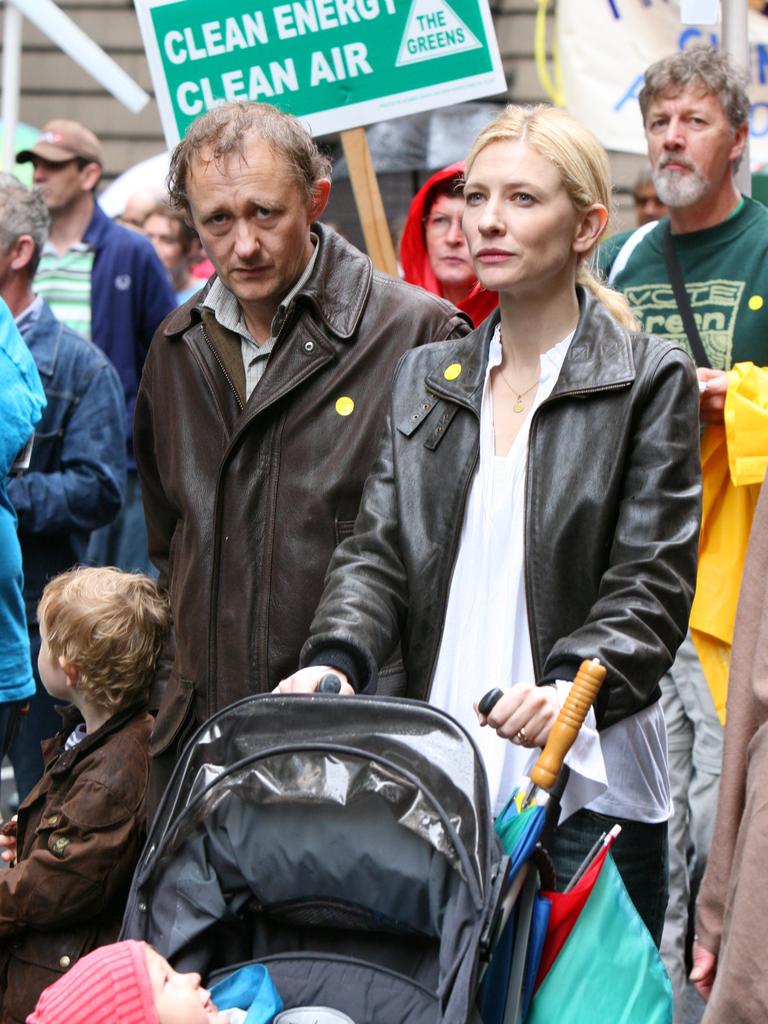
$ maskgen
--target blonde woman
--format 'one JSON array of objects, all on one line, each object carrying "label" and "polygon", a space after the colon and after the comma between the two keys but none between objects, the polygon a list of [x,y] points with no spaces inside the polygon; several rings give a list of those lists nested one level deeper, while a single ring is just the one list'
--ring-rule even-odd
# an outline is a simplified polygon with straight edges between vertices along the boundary
[{"label": "blonde woman", "polygon": [[[582,658],[598,656],[609,670],[595,713],[608,780],[608,790],[559,826],[552,849],[560,882],[564,882],[608,822],[621,821],[625,832],[615,849],[617,862],[637,907],[658,943],[666,901],[666,823],[670,810],[664,726],[657,685],[685,634],[694,585],[699,517],[698,396],[694,369],[687,355],[669,343],[638,333],[625,300],[594,278],[589,261],[607,224],[610,186],[606,155],[591,134],[559,109],[510,107],[478,135],[467,159],[464,226],[477,278],[500,296],[500,310],[468,337],[408,352],[396,371],[388,429],[366,488],[354,535],[337,549],[298,672],[280,685],[284,692],[311,690],[329,668],[342,677],[344,692],[375,690],[377,669],[400,640],[407,674],[407,695],[441,706],[468,727],[483,753],[495,808],[500,808],[534,747],[545,743],[561,699]],[[506,692],[487,720],[472,710],[483,693],[496,685]]]}]

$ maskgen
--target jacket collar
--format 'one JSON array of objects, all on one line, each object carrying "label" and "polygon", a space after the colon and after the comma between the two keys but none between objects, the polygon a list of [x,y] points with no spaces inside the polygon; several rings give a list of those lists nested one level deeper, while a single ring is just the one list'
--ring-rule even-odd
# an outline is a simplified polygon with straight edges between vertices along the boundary
[{"label": "jacket collar", "polygon": [[62,329],[62,324],[54,315],[47,303],[43,302],[42,308],[38,317],[23,334],[24,339],[28,346],[37,366],[39,373],[43,376],[52,377],[55,371]]},{"label": "jacket collar", "polygon": [[116,226],[100,207],[98,202],[94,200],[94,209],[91,220],[83,236],[83,241],[87,243],[96,249],[100,248],[104,240],[105,236],[111,228]]},{"label": "jacket collar", "polygon": [[453,400],[474,410],[479,417],[491,338],[501,317],[498,308],[481,326],[459,340],[442,342],[436,352],[439,357],[439,365],[428,373],[425,382],[430,391]]},{"label": "jacket collar", "polygon": [[139,701],[111,716],[100,728],[87,736],[67,752],[63,749],[64,741],[79,722],[83,721],[82,714],[72,705],[61,707],[60,712],[63,722],[63,727],[53,739],[46,741],[43,746],[44,758],[47,762],[51,754],[58,752],[59,756],[51,766],[50,771],[53,776],[62,775],[70,771],[74,764],[135,718],[145,715],[147,708],[147,701]]},{"label": "jacket collar", "polygon": [[[319,249],[314,269],[309,279],[293,299],[291,305],[302,302],[311,303],[330,333],[343,340],[349,340],[355,336],[369,296],[373,273],[370,259],[343,239],[334,231],[320,224],[314,224],[312,230],[318,237]],[[205,289],[180,307],[168,318],[163,332],[168,336],[182,333],[201,319],[202,303],[210,287],[210,280]]]},{"label": "jacket collar", "polygon": [[560,374],[550,397],[573,392],[586,392],[631,384],[635,377],[635,367],[632,349],[632,333],[618,323],[603,304],[588,290],[577,285],[577,293],[581,312],[575,334],[567,353]]},{"label": "jacket collar", "polygon": [[162,329],[164,334],[169,337],[177,334],[181,334],[202,320],[202,313],[204,300],[215,278],[213,275],[205,285],[202,290],[191,297],[171,313],[166,319]]},{"label": "jacket collar", "polygon": [[[577,285],[580,314],[576,330],[549,401],[560,395],[606,389],[629,384],[634,380],[635,371],[630,332],[619,324],[591,292]],[[459,341],[442,343],[440,365],[426,376],[426,384],[430,390],[471,408],[479,415],[491,337],[500,319],[500,313],[497,309],[480,327]],[[460,369],[459,375],[450,380],[444,374],[454,372],[457,365]]]}]

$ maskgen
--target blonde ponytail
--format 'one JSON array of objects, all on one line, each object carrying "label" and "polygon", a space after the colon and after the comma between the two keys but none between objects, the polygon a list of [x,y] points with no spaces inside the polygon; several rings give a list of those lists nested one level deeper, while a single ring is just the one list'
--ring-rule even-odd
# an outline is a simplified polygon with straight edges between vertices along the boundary
[{"label": "blonde ponytail", "polygon": [[640,331],[640,325],[635,317],[627,300],[623,294],[607,285],[592,271],[587,260],[582,260],[578,266],[576,278],[577,283],[590,291],[620,325],[632,331]]}]

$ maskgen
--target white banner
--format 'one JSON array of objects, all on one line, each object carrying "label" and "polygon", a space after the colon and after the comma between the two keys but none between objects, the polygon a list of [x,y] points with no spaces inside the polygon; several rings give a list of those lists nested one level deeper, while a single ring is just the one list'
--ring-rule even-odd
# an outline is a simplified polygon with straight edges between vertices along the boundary
[{"label": "white banner", "polygon": [[[680,4],[666,0],[558,0],[557,7],[560,57],[567,109],[594,132],[602,144],[609,149],[641,154],[647,151],[637,96],[642,86],[644,69],[662,57],[700,42],[718,43],[719,27],[682,25]],[[753,166],[768,163],[768,17],[755,11],[749,11],[749,23],[751,87],[750,147]]]}]

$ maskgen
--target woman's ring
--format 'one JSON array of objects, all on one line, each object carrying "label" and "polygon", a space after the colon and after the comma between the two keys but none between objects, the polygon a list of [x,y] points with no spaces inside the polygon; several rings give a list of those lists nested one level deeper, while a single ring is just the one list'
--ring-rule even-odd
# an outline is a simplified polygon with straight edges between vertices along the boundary
[{"label": "woman's ring", "polygon": [[528,740],[527,736],[523,727],[516,733],[515,738],[516,742],[520,745],[525,746]]}]

